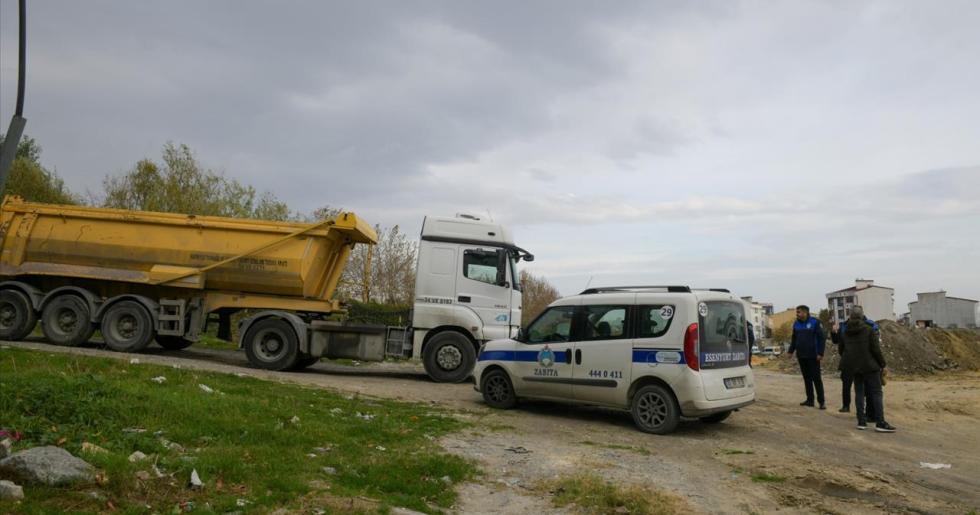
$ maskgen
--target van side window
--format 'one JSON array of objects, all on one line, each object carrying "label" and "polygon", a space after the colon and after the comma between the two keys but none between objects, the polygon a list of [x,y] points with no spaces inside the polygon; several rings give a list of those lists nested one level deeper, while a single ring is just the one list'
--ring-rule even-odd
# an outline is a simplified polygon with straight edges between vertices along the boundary
[{"label": "van side window", "polygon": [[543,313],[528,326],[526,343],[533,344],[570,341],[575,312],[575,306],[557,306],[549,309]]},{"label": "van side window", "polygon": [[502,273],[498,268],[501,264],[497,251],[477,249],[468,249],[464,251],[463,268],[464,277],[497,286],[499,278]]},{"label": "van side window", "polygon": [[673,319],[675,310],[675,306],[671,305],[648,305],[644,306],[638,306],[639,312],[637,321],[638,325],[637,338],[653,338],[663,336],[668,330]]},{"label": "van side window", "polygon": [[583,340],[603,340],[629,338],[628,318],[629,306],[584,306],[584,335]]}]

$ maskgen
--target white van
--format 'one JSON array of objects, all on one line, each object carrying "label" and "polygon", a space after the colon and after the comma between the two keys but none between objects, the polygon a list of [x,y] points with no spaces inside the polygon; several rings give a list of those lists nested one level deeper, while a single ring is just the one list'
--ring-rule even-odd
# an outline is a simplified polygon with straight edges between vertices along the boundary
[{"label": "white van", "polygon": [[694,290],[686,286],[597,287],[554,302],[515,338],[491,341],[481,348],[474,374],[476,386],[489,406],[506,409],[515,406],[519,398],[535,398],[629,409],[639,430],[658,434],[670,433],[676,428],[681,417],[698,418],[707,423],[723,422],[732,412],[756,400],[744,301],[724,289]]}]

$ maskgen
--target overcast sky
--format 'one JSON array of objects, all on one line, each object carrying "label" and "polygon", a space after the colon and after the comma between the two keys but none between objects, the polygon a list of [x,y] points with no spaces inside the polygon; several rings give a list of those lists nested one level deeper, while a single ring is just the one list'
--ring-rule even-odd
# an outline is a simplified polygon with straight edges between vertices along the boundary
[{"label": "overcast sky", "polygon": [[[42,163],[58,172],[73,190],[97,192],[106,173],[121,173],[145,156],[157,158],[166,141],[189,144],[204,164],[280,197],[300,212],[327,205],[344,207],[375,223],[400,226],[417,235],[423,216],[475,212],[510,225],[518,242],[539,258],[528,267],[571,295],[590,285],[669,283],[729,288],[783,308],[800,303],[825,306],[824,293],[849,286],[859,276],[896,289],[896,313],[904,312],[917,291],[947,290],[953,295],[980,299],[980,8],[976,1],[668,2],[238,2],[35,1],[29,2],[27,132],[43,146]],[[5,131],[14,106],[16,67],[16,1],[0,0],[0,123]]]}]

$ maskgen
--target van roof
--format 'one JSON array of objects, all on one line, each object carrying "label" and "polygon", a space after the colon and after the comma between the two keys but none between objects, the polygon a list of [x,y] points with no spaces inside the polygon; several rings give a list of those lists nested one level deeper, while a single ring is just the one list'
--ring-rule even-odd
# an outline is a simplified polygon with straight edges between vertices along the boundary
[{"label": "van roof", "polygon": [[688,286],[677,285],[659,286],[617,286],[590,288],[581,292],[580,295],[585,295],[601,293],[626,292],[629,293],[645,293],[643,292],[662,293],[666,292],[673,293],[692,293],[692,291],[708,291],[724,293],[730,293],[730,290],[722,288],[693,289]]}]

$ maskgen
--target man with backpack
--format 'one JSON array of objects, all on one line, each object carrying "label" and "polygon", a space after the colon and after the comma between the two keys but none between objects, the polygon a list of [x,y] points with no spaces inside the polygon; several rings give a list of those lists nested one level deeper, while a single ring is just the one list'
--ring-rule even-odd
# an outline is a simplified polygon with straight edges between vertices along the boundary
[{"label": "man with backpack", "polygon": [[[895,432],[896,428],[885,421],[883,409],[882,374],[886,365],[880,346],[877,335],[871,326],[864,322],[864,314],[862,306],[854,306],[851,311],[847,327],[840,331],[844,351],[841,364],[842,371],[850,374],[854,381],[856,393],[855,402],[858,422],[857,429],[862,430],[867,429],[868,411],[876,421],[875,431],[888,433]],[[866,391],[870,392],[870,405],[866,406],[865,397]]]}]

